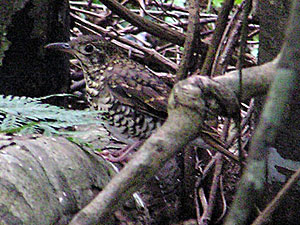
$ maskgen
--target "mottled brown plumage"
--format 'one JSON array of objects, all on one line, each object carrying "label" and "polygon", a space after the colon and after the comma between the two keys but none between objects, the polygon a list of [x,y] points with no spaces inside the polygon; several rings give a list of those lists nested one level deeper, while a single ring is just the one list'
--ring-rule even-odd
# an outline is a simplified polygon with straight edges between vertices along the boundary
[{"label": "mottled brown plumage", "polygon": [[88,100],[92,107],[102,112],[103,119],[107,122],[106,126],[112,134],[127,144],[132,144],[137,141],[147,138],[165,119],[167,115],[167,99],[170,92],[170,88],[149,70],[144,66],[134,61],[124,52],[119,47],[99,36],[83,36],[73,40],[68,43],[56,43],[48,45],[47,48],[55,48],[72,54],[79,59],[83,70],[86,83],[86,90],[88,94]]},{"label": "mottled brown plumage", "polygon": [[[73,40],[68,43],[55,43],[45,46],[48,48],[58,49],[72,54],[80,61],[84,74],[88,101],[93,108],[100,111],[104,120],[107,121],[105,125],[110,132],[119,139],[124,142],[135,147],[149,136],[156,128],[160,126],[167,116],[167,102],[170,91],[170,87],[162,81],[146,67],[134,61],[123,51],[113,43],[98,36],[83,36]],[[182,173],[181,168],[181,155],[171,159],[161,171],[146,184],[146,188],[141,190],[142,197],[147,202],[147,206],[152,219],[161,224],[167,221],[177,221],[180,216],[178,208],[181,208],[182,185],[181,184]],[[111,155],[106,158],[114,162],[121,161],[122,156],[114,159]]]}]

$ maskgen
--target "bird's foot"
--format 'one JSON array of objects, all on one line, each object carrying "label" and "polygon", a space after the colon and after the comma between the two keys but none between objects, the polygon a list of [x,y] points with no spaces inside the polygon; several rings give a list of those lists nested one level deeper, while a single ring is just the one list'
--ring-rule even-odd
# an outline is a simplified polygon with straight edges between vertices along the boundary
[{"label": "bird's foot", "polygon": [[120,150],[112,152],[105,150],[100,153],[101,156],[107,160],[113,163],[127,163],[131,158],[131,154],[132,150],[136,149],[136,148],[140,147],[143,142],[144,141],[138,141],[131,145],[129,145]]}]

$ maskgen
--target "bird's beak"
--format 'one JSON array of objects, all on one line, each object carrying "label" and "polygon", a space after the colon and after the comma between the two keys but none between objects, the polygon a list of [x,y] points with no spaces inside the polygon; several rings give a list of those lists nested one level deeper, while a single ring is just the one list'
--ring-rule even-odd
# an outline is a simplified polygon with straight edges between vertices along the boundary
[{"label": "bird's beak", "polygon": [[45,46],[44,47],[44,48],[49,49],[57,50],[65,52],[72,54],[73,54],[73,50],[68,43],[60,42],[56,43],[52,43]]}]

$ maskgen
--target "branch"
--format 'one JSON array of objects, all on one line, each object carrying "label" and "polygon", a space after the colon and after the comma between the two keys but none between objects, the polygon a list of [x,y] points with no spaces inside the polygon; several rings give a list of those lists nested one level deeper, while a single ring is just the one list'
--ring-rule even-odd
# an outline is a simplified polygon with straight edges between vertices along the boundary
[{"label": "branch", "polygon": [[132,25],[136,26],[149,33],[153,35],[166,40],[170,42],[181,46],[184,44],[185,36],[184,34],[174,30],[164,27],[157,23],[153,21],[150,21],[132,12],[122,5],[114,0],[101,0],[101,2],[117,15],[131,23]]},{"label": "branch", "polygon": [[213,38],[212,43],[209,47],[201,72],[202,75],[210,75],[211,69],[214,59],[217,50],[219,45],[219,43],[222,38],[224,31],[226,27],[228,17],[231,10],[233,8],[234,0],[227,0],[223,3],[222,10],[218,18]]},{"label": "branch", "polygon": [[300,24],[299,26],[300,17],[299,13],[300,9],[300,1],[294,1],[293,7],[286,36],[286,40],[282,48],[281,53],[278,59],[278,66],[275,75],[275,79],[270,90],[268,100],[266,104],[251,144],[247,167],[241,179],[239,188],[236,195],[233,205],[225,223],[227,225],[239,225],[246,224],[247,222],[253,215],[255,204],[260,203],[264,191],[266,171],[266,157],[270,148],[275,145],[276,138],[288,115],[292,113],[289,106],[293,101],[293,96],[299,96],[299,89],[300,81],[299,77],[300,69],[299,67],[300,63]]},{"label": "branch", "polygon": [[[242,70],[243,76],[243,95],[241,101],[246,101],[253,97],[262,96],[266,94],[269,89],[270,85],[274,79],[275,75],[274,75],[277,69],[278,57],[272,61],[259,66],[252,67],[248,68]],[[238,70],[227,73],[223,76],[219,76],[213,79],[234,92],[236,96],[239,91],[239,74]]]},{"label": "branch", "polygon": [[[193,76],[176,84],[173,89],[169,99],[168,117],[166,121],[142,146],[132,159],[111,181],[99,195],[85,208],[76,215],[70,224],[72,225],[85,224],[109,224],[110,215],[114,211],[127,199],[136,191],[140,189],[144,182],[150,178],[163,166],[166,161],[172,157],[187,144],[200,135],[202,126],[207,114],[207,105],[211,102],[219,102],[220,106],[215,111],[225,114],[230,117],[234,117],[239,112],[236,98],[234,92],[239,90],[238,78],[238,72],[236,71],[224,76],[219,77],[214,80],[205,77],[197,76]],[[274,77],[274,71],[277,63],[271,62],[261,66],[243,70],[244,80],[248,84],[255,84],[262,89],[258,93],[255,88],[251,88],[245,85],[244,96],[249,95],[265,94]],[[268,84],[262,84],[263,81]],[[254,96],[248,96],[249,98]]]},{"label": "branch", "polygon": [[1,224],[67,224],[73,214],[93,199],[94,195],[102,189],[108,182],[114,173],[112,167],[103,159],[94,154],[92,150],[81,148],[62,137],[45,137],[41,135],[21,136],[17,136],[0,134],[0,178],[1,182],[0,189],[1,196],[0,200],[1,208],[0,212],[1,216],[0,221]]},{"label": "branch", "polygon": [[199,31],[199,20],[200,20],[199,16],[199,12],[200,4],[198,0],[190,0],[189,3],[190,3],[189,8],[189,22],[188,24],[186,37],[184,45],[184,50],[181,62],[179,68],[177,72],[176,79],[178,81],[187,78],[188,74],[189,65],[192,60],[196,45],[198,40],[197,35]]}]

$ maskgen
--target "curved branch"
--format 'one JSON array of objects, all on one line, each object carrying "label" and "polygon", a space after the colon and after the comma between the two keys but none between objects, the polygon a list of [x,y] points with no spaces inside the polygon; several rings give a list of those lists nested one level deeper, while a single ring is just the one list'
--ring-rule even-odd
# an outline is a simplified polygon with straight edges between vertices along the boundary
[{"label": "curved branch", "polygon": [[277,70],[274,74],[275,78],[271,88],[258,126],[251,142],[247,167],[241,179],[234,203],[226,220],[226,225],[241,225],[247,223],[255,211],[255,204],[263,202],[261,197],[264,193],[267,161],[266,159],[269,151],[275,143],[277,137],[286,120],[290,119],[291,111],[291,106],[296,99],[299,101],[295,96],[299,96],[299,91],[300,79],[299,75],[300,69],[299,67],[300,63],[300,27],[299,23],[300,17],[299,13],[300,9],[300,2],[294,0],[286,36],[286,40],[281,50],[281,54],[278,58],[278,66]]},{"label": "curved branch", "polygon": [[[154,175],[164,164],[169,159],[187,144],[200,135],[201,129],[207,114],[207,104],[212,98],[211,93],[215,93],[216,102],[220,102],[220,107],[215,111],[220,112],[224,112],[223,107],[226,105],[225,113],[231,117],[236,115],[236,100],[234,92],[239,90],[238,78],[238,72],[236,71],[227,75],[216,78],[217,82],[206,77],[194,76],[179,82],[175,85],[170,96],[168,112],[169,116],[163,126],[154,133],[142,146],[131,161],[117,174],[99,195],[85,208],[75,216],[70,224],[109,224],[110,214],[115,210],[136,191],[142,186],[144,182]],[[259,67],[243,70],[244,78],[248,85],[255,83],[261,88],[259,94],[265,94],[270,84],[274,77],[274,71],[276,67],[276,63],[272,62]],[[256,95],[253,88],[245,87],[244,93]],[[262,82],[267,82],[267,84],[262,84]],[[213,91],[213,87],[218,91]],[[264,70],[268,67],[269,71]],[[256,79],[255,82],[250,79]]]},{"label": "curved branch", "polygon": [[182,45],[184,44],[185,36],[184,34],[179,32],[175,30],[170,29],[166,27],[163,27],[159,24],[153,21],[150,21],[132,12],[114,0],[101,0],[101,2],[117,15],[126,20],[132,24],[153,35],[156,36],[159,34],[159,38],[161,38],[178,45]]},{"label": "curved branch", "polygon": [[103,159],[94,154],[92,150],[81,148],[62,137],[47,137],[40,135],[16,136],[0,134],[0,178],[1,182],[0,189],[1,196],[0,201],[1,206],[0,213],[0,224],[67,224],[73,214],[93,199],[94,195],[102,189],[108,182],[114,173],[112,167]]}]

